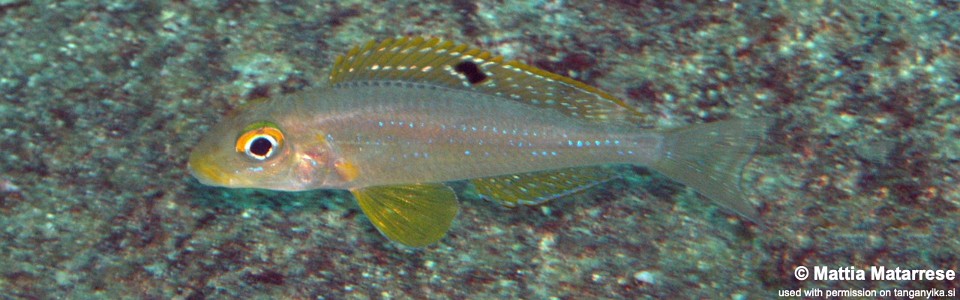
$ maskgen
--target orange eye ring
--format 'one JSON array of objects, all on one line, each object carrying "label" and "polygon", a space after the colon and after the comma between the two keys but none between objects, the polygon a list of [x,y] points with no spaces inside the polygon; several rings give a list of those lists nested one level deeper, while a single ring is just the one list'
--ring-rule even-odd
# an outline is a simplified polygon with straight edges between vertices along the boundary
[{"label": "orange eye ring", "polygon": [[284,136],[281,130],[274,123],[262,121],[247,126],[244,131],[237,139],[235,148],[237,152],[246,154],[249,157],[258,160],[265,160],[271,157],[283,144],[284,140]]}]

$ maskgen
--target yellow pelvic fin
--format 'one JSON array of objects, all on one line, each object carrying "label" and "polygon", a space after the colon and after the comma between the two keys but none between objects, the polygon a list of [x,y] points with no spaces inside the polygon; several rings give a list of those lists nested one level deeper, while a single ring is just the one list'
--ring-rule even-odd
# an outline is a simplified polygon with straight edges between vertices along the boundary
[{"label": "yellow pelvic fin", "polygon": [[639,112],[622,101],[600,90],[568,77],[548,72],[517,61],[504,61],[503,56],[494,56],[488,52],[436,38],[426,40],[422,37],[389,39],[379,42],[371,41],[365,45],[354,48],[345,55],[337,58],[330,77],[331,83],[336,84],[363,81],[398,81],[424,83],[488,94],[559,112],[570,117],[596,122],[620,122],[626,124],[636,124],[641,121]]},{"label": "yellow pelvic fin", "polygon": [[550,200],[579,192],[596,185],[617,177],[613,172],[599,167],[589,167],[587,168],[572,168],[540,172],[518,174],[495,177],[481,178],[471,180],[479,193],[486,198],[498,202],[507,207],[514,207],[518,204],[529,205],[537,205]]},{"label": "yellow pelvic fin", "polygon": [[446,234],[458,212],[459,207],[456,195],[452,189],[442,184],[417,184],[407,185],[377,186],[351,190],[363,211],[382,234],[392,240],[413,247],[423,247],[438,241]]}]

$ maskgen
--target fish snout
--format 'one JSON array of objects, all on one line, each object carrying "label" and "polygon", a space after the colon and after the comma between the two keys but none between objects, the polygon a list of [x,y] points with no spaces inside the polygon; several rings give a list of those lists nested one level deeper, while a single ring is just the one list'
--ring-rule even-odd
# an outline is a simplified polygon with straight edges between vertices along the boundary
[{"label": "fish snout", "polygon": [[224,186],[229,186],[230,181],[226,173],[215,164],[210,162],[210,158],[194,154],[190,158],[188,161],[187,167],[192,176],[205,185]]}]

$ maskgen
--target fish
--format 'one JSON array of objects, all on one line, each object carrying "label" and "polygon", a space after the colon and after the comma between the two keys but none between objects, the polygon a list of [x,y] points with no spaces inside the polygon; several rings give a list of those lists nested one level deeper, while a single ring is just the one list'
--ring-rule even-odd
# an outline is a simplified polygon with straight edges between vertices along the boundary
[{"label": "fish", "polygon": [[641,129],[642,113],[622,100],[587,84],[476,48],[436,38],[404,37],[369,42],[355,47],[335,60],[327,85],[267,99],[241,108],[225,117],[198,141],[188,159],[188,171],[203,184],[222,187],[298,191],[321,189],[348,190],[377,230],[392,241],[420,249],[445,237],[460,209],[457,194],[447,184],[453,181],[469,181],[482,197],[509,207],[538,205],[620,178],[610,165],[642,165],[690,187],[707,198],[753,222],[758,215],[739,187],[741,170],[752,156],[767,126],[764,118],[733,119],[668,130]]}]

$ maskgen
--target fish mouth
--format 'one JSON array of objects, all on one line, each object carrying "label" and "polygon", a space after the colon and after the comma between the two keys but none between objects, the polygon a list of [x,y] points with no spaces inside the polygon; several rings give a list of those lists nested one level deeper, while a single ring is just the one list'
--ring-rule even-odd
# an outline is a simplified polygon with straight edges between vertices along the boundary
[{"label": "fish mouth", "polygon": [[209,162],[209,158],[193,155],[189,160],[187,166],[192,176],[199,180],[202,184],[216,186],[230,186],[232,180],[231,176],[215,165]]}]

